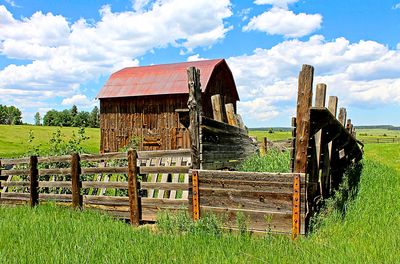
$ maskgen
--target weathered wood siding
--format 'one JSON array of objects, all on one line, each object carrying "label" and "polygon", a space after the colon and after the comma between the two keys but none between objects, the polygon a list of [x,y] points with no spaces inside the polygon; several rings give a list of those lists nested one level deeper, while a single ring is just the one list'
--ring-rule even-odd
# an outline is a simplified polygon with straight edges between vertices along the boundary
[{"label": "weathered wood siding", "polygon": [[[133,96],[125,98],[118,98],[100,99],[100,119],[101,137],[100,148],[101,152],[114,152],[118,151],[129,143],[130,139],[134,136],[140,137],[142,141],[139,150],[164,150],[173,149],[190,148],[190,140],[188,130],[179,121],[179,114],[175,112],[175,109],[187,109],[188,94],[175,94],[173,95]],[[230,72],[225,66],[218,65],[210,78],[207,88],[203,87],[202,99],[204,103],[202,110],[204,116],[212,118],[213,114],[211,102],[211,96],[215,94],[220,94],[222,99],[222,104],[232,103],[236,109],[237,94],[234,82]],[[224,120],[227,122],[225,113]]]},{"label": "weathered wood siding", "polygon": [[102,152],[113,152],[117,151],[128,144],[131,138],[134,136],[140,137],[141,141],[140,150],[161,150],[172,149],[189,148],[190,144],[188,131],[179,121],[179,114],[175,112],[175,109],[187,108],[186,104],[187,100],[187,95],[175,95],[173,96],[155,96],[109,99],[102,99],[100,102],[101,110],[100,117],[101,139],[100,148]]}]

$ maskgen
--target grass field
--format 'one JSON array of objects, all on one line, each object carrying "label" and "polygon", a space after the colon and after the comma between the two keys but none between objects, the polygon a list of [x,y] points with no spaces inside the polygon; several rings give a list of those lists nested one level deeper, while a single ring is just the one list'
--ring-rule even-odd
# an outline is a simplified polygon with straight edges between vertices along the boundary
[{"label": "grass field", "polygon": [[324,220],[318,229],[311,235],[294,242],[287,236],[277,236],[253,237],[235,234],[216,234],[205,232],[174,234],[156,233],[148,228],[135,228],[106,216],[89,210],[81,212],[66,208],[42,205],[33,209],[25,207],[14,208],[0,207],[0,261],[10,263],[42,263],[46,262],[67,263],[181,263],[292,263],[300,261],[304,263],[396,263],[398,259],[398,247],[400,243],[400,230],[398,226],[400,219],[399,205],[400,201],[400,144],[374,144],[366,146],[366,158],[357,197],[346,205],[346,213],[344,218],[341,211],[333,211]]},{"label": "grass field", "polygon": [[[22,125],[16,126],[4,125],[0,125],[0,157],[4,158],[11,157],[18,157],[24,155],[27,150],[27,145],[30,129],[35,137],[32,144],[36,145],[42,145],[42,148],[45,148],[54,132],[59,128],[57,127],[36,126]],[[82,145],[86,153],[99,153],[99,146],[100,138],[99,129],[91,128],[85,128],[86,135],[90,138]],[[64,138],[68,138],[72,135],[72,131],[77,132],[78,128],[64,127],[60,129],[65,136]]]}]

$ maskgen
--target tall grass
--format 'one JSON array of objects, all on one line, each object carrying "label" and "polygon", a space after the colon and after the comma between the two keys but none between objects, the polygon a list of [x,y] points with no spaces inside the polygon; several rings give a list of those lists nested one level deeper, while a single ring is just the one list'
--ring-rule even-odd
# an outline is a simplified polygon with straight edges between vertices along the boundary
[{"label": "tall grass", "polygon": [[[364,164],[357,197],[346,203],[346,214],[334,207],[318,229],[308,237],[302,238],[294,242],[287,236],[277,236],[253,237],[224,233],[203,231],[199,232],[155,232],[147,227],[133,228],[126,224],[99,213],[87,210],[82,212],[50,205],[41,205],[36,208],[20,207],[14,208],[0,207],[0,261],[10,263],[142,263],[282,263],[301,261],[303,263],[396,263],[398,259],[398,250],[400,243],[400,214],[399,210],[400,198],[400,172],[387,166],[368,160]],[[165,230],[177,225],[173,222],[164,224]],[[188,223],[185,229],[192,224]]]},{"label": "tall grass", "polygon": [[254,155],[243,161],[237,169],[241,171],[254,172],[290,172],[290,155],[289,151],[280,152],[280,151],[274,149],[270,149],[265,156]]}]

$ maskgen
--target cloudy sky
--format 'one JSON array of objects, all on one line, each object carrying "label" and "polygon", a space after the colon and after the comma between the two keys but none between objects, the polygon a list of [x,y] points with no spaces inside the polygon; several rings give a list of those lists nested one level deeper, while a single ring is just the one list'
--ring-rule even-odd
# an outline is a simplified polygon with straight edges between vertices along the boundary
[{"label": "cloudy sky", "polygon": [[15,105],[23,111],[24,121],[31,122],[36,111],[44,113],[48,110],[70,108],[74,103],[82,110],[89,110],[98,103],[94,98],[111,73],[124,67],[215,58],[225,58],[233,72],[240,96],[239,111],[249,127],[274,126],[290,126],[290,117],[294,114],[298,74],[302,64],[312,64],[315,68],[314,83],[325,82],[328,86],[328,95],[339,95],[339,107],[346,107],[353,123],[361,125],[378,124],[400,125],[400,0],[258,0],[253,1],[207,0],[136,0],[132,1],[112,0],[107,1],[51,0],[0,0],[0,104]]}]

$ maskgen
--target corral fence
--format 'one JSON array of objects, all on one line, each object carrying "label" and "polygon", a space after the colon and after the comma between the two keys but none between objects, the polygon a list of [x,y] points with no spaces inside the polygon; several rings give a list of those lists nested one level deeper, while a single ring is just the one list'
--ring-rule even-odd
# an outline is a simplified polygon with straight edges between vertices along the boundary
[{"label": "corral fence", "polygon": [[224,105],[228,123],[222,122],[223,103],[218,96],[212,98],[214,120],[202,115],[201,106],[200,72],[194,67],[187,69],[189,94],[187,115],[179,115],[188,126],[190,132],[191,148],[186,150],[148,151],[137,151],[131,150],[127,153],[109,153],[98,155],[77,155],[58,157],[35,157],[16,159],[1,160],[1,184],[2,188],[0,200],[3,203],[30,203],[33,207],[42,201],[52,200],[58,202],[71,203],[75,207],[90,207],[104,210],[116,216],[128,219],[135,225],[148,221],[155,221],[158,213],[163,210],[176,211],[189,211],[195,221],[210,213],[220,215],[226,228],[240,228],[237,219],[241,214],[249,229],[255,232],[266,232],[292,233],[293,238],[308,231],[310,219],[318,207],[319,201],[330,197],[338,188],[343,179],[344,171],[363,158],[362,143],[356,139],[355,131],[345,108],[341,108],[336,119],[338,98],[330,95],[327,109],[325,105],[327,85],[317,83],[315,101],[313,106],[313,66],[304,65],[299,75],[297,109],[297,115],[292,119],[291,162],[290,167],[291,173],[281,173],[267,172],[263,173],[226,171],[232,170],[243,160],[257,152],[256,144],[248,135],[239,115],[235,114],[234,105]]},{"label": "corral fence", "polygon": [[394,137],[387,137],[373,138],[369,138],[367,137],[359,140],[364,144],[373,144],[390,143],[400,143],[400,138]]}]

